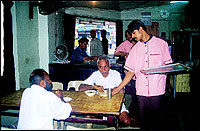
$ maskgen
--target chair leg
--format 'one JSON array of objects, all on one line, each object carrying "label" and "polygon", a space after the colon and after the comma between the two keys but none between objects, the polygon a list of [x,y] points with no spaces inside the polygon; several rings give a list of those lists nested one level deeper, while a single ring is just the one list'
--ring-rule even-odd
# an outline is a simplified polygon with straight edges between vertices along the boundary
[{"label": "chair leg", "polygon": [[61,121],[61,130],[64,130],[64,121]]},{"label": "chair leg", "polygon": [[86,126],[87,129],[92,129],[92,123],[87,123]]},{"label": "chair leg", "polygon": [[58,129],[58,121],[54,120],[53,124],[53,128],[56,129]]}]

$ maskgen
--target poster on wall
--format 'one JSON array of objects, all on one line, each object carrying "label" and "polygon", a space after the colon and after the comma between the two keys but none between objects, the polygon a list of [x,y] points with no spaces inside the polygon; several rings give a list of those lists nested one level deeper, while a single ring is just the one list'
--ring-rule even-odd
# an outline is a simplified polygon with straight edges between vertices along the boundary
[{"label": "poster on wall", "polygon": [[151,13],[149,12],[142,12],[141,15],[141,21],[146,25],[151,25],[152,23],[151,17]]}]

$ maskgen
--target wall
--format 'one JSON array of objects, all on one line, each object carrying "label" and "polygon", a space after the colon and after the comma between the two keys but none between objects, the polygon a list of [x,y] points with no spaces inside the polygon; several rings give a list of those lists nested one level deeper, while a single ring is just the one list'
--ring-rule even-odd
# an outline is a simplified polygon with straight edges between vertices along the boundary
[{"label": "wall", "polygon": [[49,43],[49,60],[50,62],[56,60],[55,55],[54,57],[54,52],[57,46],[61,44],[64,44],[64,24],[63,22],[64,18],[63,20],[64,13],[62,12],[56,13],[58,12],[50,14],[48,16],[48,31],[49,37],[48,35]]},{"label": "wall", "polygon": [[[141,13],[144,12],[151,12],[152,22],[159,22],[159,37],[161,34],[161,32],[166,32],[166,35],[167,39],[170,39],[172,30],[173,31],[176,31],[180,29],[180,24],[184,24],[185,18],[185,14],[184,9],[185,11],[186,4],[175,3],[173,4],[158,6],[156,6],[144,8],[138,8],[131,10],[127,10],[121,11],[121,19],[123,22],[123,31],[125,32],[129,23],[134,19],[141,19]],[[160,11],[162,10],[168,10],[170,15],[169,16],[168,18],[161,18],[160,15]],[[125,35],[124,38],[125,40]]]},{"label": "wall", "polygon": [[23,88],[29,87],[29,78],[30,74],[34,69],[38,68],[42,68],[46,70],[48,72],[49,55],[48,48],[48,18],[49,17],[38,14],[38,8],[36,7],[33,8],[33,19],[29,19],[29,1],[15,1],[13,6],[11,10],[12,14],[13,32],[14,55],[15,67],[16,89],[17,90]]}]

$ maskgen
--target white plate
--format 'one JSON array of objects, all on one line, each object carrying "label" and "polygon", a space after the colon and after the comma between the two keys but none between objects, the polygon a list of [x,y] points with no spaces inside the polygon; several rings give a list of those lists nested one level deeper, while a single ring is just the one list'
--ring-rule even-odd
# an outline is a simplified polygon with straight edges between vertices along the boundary
[{"label": "white plate", "polygon": [[89,90],[85,91],[86,95],[90,96],[94,96],[96,93],[96,91],[94,90]]},{"label": "white plate", "polygon": [[68,102],[72,100],[73,99],[69,97],[65,97],[63,98],[65,102]]}]

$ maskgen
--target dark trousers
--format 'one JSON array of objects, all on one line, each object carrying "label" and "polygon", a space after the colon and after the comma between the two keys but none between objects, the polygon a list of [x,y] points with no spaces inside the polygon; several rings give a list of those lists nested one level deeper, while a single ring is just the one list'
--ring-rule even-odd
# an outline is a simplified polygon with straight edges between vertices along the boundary
[{"label": "dark trousers", "polygon": [[141,96],[137,96],[138,100],[139,111],[140,115],[141,123],[141,130],[144,131],[153,130],[151,131],[157,130],[161,130],[165,129],[164,124],[165,126],[164,117],[164,105],[163,103],[164,95],[159,95],[161,96],[153,96],[149,97]]}]

